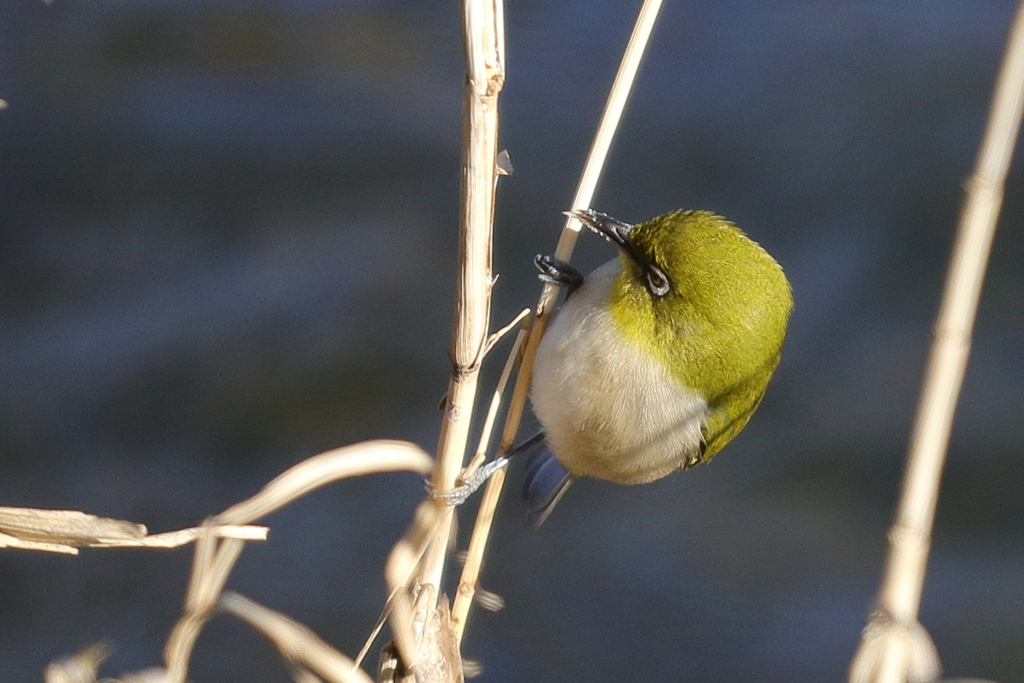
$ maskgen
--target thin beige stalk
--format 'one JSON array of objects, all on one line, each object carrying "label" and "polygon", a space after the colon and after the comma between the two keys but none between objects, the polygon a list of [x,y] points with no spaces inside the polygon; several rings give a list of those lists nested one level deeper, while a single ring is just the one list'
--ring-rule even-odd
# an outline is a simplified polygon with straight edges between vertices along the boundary
[{"label": "thin beige stalk", "polygon": [[[476,452],[463,473],[463,478],[469,477],[486,461],[487,449],[500,408],[507,384],[514,370],[521,347],[527,333],[525,329],[520,329],[507,358],[501,374],[496,385],[484,423],[481,429]],[[529,309],[524,309],[525,315],[517,317],[513,324],[521,324],[523,318],[530,314]]]},{"label": "thin beige stalk", "polygon": [[903,489],[894,525],[889,532],[890,554],[878,601],[878,614],[866,630],[850,673],[850,682],[899,683],[914,679],[916,669],[922,677],[930,675],[914,658],[913,653],[930,651],[908,634],[918,629],[919,636],[928,637],[917,621],[942,470],[956,406],[970,350],[972,330],[1002,198],[1005,179],[1020,127],[1024,98],[1024,2],[1018,6],[993,97],[991,111],[974,173],[967,184],[967,192],[934,333],[934,338],[910,443]]},{"label": "thin beige stalk", "polygon": [[[646,0],[642,6],[613,84],[583,171],[571,208],[580,209],[589,207],[613,139],[616,132],[661,5],[661,0]],[[465,621],[476,590],[476,584],[495,511],[505,478],[505,470],[500,470],[489,479],[482,498],[466,561],[452,610],[452,619],[460,640],[465,628]],[[518,431],[527,398],[534,356],[558,294],[558,286],[546,282],[537,305],[534,321],[525,345],[519,371],[503,429],[499,452],[506,453],[511,449]],[[555,253],[556,258],[566,261],[570,259],[581,226],[575,218],[568,218],[563,228]]]},{"label": "thin beige stalk", "polygon": [[[482,497],[464,564],[459,586],[453,604],[451,617],[457,639],[461,642],[470,606],[475,594],[486,544],[506,472],[504,468],[492,474],[492,479],[499,476],[500,480],[497,485],[488,485]],[[477,453],[474,457],[474,463],[483,461],[487,444],[490,439],[491,429],[499,408],[501,399],[527,333],[521,329],[510,352],[492,399],[491,406],[480,439]]]}]

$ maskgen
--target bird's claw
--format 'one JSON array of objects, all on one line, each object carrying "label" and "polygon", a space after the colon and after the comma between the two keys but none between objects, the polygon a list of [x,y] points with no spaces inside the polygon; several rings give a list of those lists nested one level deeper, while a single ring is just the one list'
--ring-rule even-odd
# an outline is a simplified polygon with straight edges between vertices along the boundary
[{"label": "bird's claw", "polygon": [[574,266],[549,254],[541,254],[534,257],[534,264],[540,272],[538,277],[543,281],[568,288],[569,294],[582,284],[583,276]]}]

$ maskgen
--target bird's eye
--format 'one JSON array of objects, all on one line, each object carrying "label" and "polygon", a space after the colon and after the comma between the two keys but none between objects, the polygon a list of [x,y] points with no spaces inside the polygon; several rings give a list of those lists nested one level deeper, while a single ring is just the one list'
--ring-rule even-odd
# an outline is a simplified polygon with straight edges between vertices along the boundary
[{"label": "bird's eye", "polygon": [[659,297],[663,296],[668,293],[670,287],[668,279],[662,271],[655,266],[651,265],[647,271],[648,286],[652,294]]}]

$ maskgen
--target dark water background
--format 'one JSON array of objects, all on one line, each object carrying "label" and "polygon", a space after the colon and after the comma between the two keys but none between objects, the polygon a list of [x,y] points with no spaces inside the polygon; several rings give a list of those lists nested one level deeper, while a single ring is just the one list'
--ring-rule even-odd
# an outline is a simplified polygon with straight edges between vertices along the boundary
[{"label": "dark water background", "polygon": [[[463,59],[455,2],[386,0],[15,1],[0,7],[0,150],[0,503],[76,509],[145,522],[153,532],[189,526],[249,495],[289,465],[328,448],[378,436],[436,444],[454,289]],[[707,208],[727,215],[775,254],[794,282],[796,305],[784,361],[758,415],[712,465],[638,488],[581,482],[539,532],[528,532],[516,496],[506,497],[483,580],[509,603],[501,614],[474,612],[463,652],[485,665],[484,681],[700,681],[816,682],[841,681],[877,588],[903,457],[965,178],[971,169],[1012,8],[1007,0],[667,2],[595,206],[628,221],[680,207]],[[951,675],[1024,681],[1024,187],[1018,163],[1010,179],[945,477],[922,616]],[[501,135],[516,172],[501,182],[496,223],[496,325],[537,298],[531,256],[552,248],[637,2],[528,0],[508,3],[508,67]],[[47,661],[104,638],[117,645],[106,675],[156,664],[184,593],[192,554],[181,551],[85,551],[77,558],[10,551],[0,553],[0,681],[38,681]],[[422,493],[417,476],[396,473],[340,483],[271,516],[271,540],[247,549],[229,586],[307,624],[336,646],[354,654],[383,602],[382,561]],[[271,647],[248,628],[221,617],[199,638],[192,678],[199,683],[291,680]],[[609,247],[588,235],[576,253],[582,268],[610,259]]]}]

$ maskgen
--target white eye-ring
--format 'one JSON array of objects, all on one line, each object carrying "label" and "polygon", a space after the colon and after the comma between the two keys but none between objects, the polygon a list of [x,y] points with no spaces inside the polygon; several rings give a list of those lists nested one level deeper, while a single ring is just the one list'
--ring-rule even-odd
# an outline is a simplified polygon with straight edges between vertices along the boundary
[{"label": "white eye-ring", "polygon": [[660,269],[653,265],[647,268],[647,280],[650,291],[656,296],[661,297],[668,293],[670,286],[668,279]]}]

